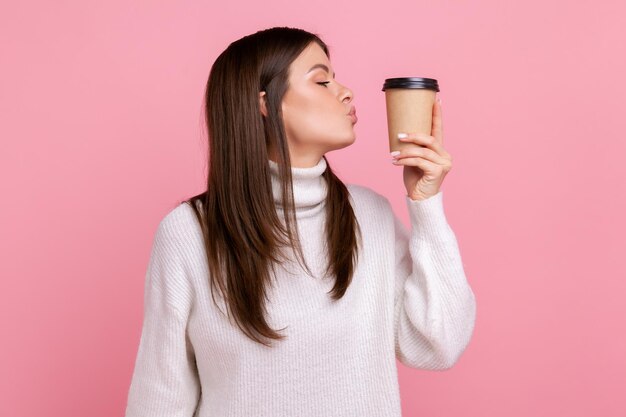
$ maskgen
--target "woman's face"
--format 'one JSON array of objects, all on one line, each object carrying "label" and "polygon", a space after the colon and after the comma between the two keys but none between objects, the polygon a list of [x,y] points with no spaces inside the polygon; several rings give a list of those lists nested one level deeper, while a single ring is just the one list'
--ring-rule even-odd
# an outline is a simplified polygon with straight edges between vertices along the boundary
[{"label": "woman's face", "polygon": [[316,165],[324,154],[329,151],[346,147],[355,141],[354,120],[349,114],[352,109],[353,92],[335,80],[334,71],[326,54],[316,42],[312,42],[290,65],[289,86],[283,98],[282,111],[284,125],[290,149],[291,162],[293,167],[310,167]]}]

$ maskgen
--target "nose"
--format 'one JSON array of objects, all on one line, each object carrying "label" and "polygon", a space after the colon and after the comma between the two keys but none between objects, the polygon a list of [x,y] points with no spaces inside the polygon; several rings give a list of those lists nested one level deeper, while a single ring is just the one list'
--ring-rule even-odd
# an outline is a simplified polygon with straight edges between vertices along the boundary
[{"label": "nose", "polygon": [[340,95],[342,103],[343,102],[347,103],[351,102],[354,98],[354,94],[353,94],[352,90],[342,85],[342,89]]}]

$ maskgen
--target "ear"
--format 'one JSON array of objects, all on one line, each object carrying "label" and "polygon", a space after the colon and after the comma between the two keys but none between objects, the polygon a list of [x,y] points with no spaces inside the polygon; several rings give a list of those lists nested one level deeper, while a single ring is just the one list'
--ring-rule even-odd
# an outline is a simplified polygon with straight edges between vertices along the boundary
[{"label": "ear", "polygon": [[267,109],[265,103],[265,97],[266,93],[265,91],[261,91],[259,95],[259,101],[261,112],[263,115],[263,116],[267,117]]}]

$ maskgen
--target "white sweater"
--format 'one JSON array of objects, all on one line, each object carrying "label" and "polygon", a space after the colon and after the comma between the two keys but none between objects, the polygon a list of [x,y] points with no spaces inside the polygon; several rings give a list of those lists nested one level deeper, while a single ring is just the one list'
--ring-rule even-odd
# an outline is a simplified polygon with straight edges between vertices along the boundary
[{"label": "white sweater", "polygon": [[[143,326],[127,402],[126,417],[248,417],[277,416],[354,417],[400,417],[401,411],[396,358],[407,367],[442,371],[453,366],[469,344],[474,328],[476,307],[474,295],[466,279],[455,235],[448,224],[444,213],[442,192],[425,200],[415,201],[405,195],[412,228],[410,233],[396,216],[387,198],[364,186],[346,183],[363,235],[364,247],[350,285],[343,298],[333,303],[328,293],[335,280],[320,277],[327,261],[323,258],[326,184],[322,174],[327,167],[324,157],[315,167],[292,168],[297,219],[305,257],[316,278],[308,276],[295,260],[276,269],[278,285],[269,288],[268,323],[276,330],[289,326],[281,332],[288,337],[269,348],[249,339],[217,309],[212,301],[202,235],[191,208],[185,204],[179,205],[164,216],[157,228],[145,278]],[[270,160],[274,201],[282,214],[277,164]],[[216,300],[225,313],[226,307],[216,290]]]}]

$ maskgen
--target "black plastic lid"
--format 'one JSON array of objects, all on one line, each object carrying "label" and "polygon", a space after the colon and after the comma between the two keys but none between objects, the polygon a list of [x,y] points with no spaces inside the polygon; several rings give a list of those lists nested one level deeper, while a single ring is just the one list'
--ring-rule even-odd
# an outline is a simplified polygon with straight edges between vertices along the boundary
[{"label": "black plastic lid", "polygon": [[432,78],[412,77],[402,77],[400,78],[390,78],[386,79],[383,86],[382,91],[393,88],[427,89],[432,90],[439,92],[440,91],[437,80]]}]

